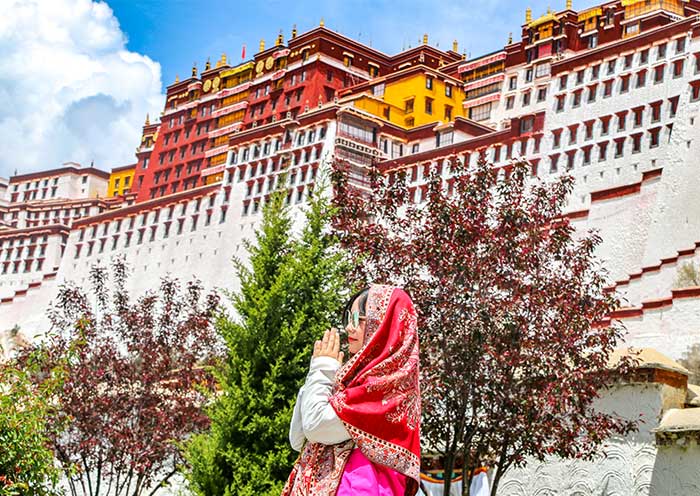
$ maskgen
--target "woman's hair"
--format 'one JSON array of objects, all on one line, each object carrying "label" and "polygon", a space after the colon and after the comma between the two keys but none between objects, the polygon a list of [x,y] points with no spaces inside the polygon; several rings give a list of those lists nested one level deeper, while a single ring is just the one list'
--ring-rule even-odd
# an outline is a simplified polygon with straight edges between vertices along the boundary
[{"label": "woman's hair", "polygon": [[369,287],[366,287],[352,295],[344,307],[342,315],[342,320],[343,328],[347,327],[348,321],[347,323],[346,317],[348,313],[351,309],[355,301],[358,300],[358,307],[360,316],[366,316],[366,307],[368,296],[369,291]]}]

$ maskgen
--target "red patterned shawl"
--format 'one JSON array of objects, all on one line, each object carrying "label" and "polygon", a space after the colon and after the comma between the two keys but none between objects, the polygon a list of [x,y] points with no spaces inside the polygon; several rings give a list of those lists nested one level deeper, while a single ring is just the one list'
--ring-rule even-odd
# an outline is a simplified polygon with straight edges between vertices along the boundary
[{"label": "red patterned shawl", "polygon": [[419,352],[415,309],[409,297],[402,289],[391,286],[373,285],[369,289],[365,338],[362,348],[337,373],[335,390],[330,402],[353,440],[330,446],[317,443],[307,443],[282,492],[282,496],[335,496],[347,460],[355,444],[370,461],[387,467],[407,476],[406,494],[412,496],[417,490],[420,474],[420,427]]}]

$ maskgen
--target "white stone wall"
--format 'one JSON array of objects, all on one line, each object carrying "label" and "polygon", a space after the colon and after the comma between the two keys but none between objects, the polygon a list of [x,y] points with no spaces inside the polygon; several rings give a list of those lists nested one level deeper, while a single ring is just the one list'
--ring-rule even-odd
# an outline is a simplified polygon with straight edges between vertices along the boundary
[{"label": "white stone wall", "polygon": [[700,449],[694,445],[686,448],[668,447],[657,449],[652,429],[657,427],[665,410],[672,407],[672,399],[679,390],[658,384],[627,384],[613,388],[602,395],[596,407],[603,411],[614,412],[628,419],[635,419],[641,414],[643,419],[638,432],[623,438],[609,440],[604,447],[604,454],[590,461],[564,460],[552,457],[542,463],[532,461],[522,468],[514,469],[506,474],[499,487],[498,496],[691,496],[700,494],[700,471],[696,470],[700,462]]},{"label": "white stone wall", "polygon": [[[222,288],[235,291],[239,287],[231,261],[233,256],[245,259],[244,240],[253,240],[255,229],[262,216],[262,210],[244,215],[242,206],[245,199],[262,199],[266,191],[248,196],[246,180],[239,182],[236,175],[231,183],[224,182],[215,194],[210,225],[205,225],[206,211],[209,206],[209,196],[202,197],[198,211],[196,199],[176,204],[169,233],[166,238],[164,222],[167,216],[168,206],[160,207],[159,220],[154,224],[154,212],[136,214],[131,242],[127,248],[124,234],[128,227],[128,218],[122,220],[117,246],[112,250],[113,235],[117,234],[117,220],[110,221],[104,234],[104,223],[97,224],[94,239],[89,228],[85,228],[80,242],[80,229],[72,229],[55,281],[39,287],[9,304],[0,305],[0,329],[18,324],[27,335],[34,336],[46,330],[49,324],[44,311],[55,294],[59,283],[71,280],[88,288],[90,267],[96,263],[108,264],[113,256],[123,255],[133,272],[128,289],[135,297],[151,289],[155,289],[163,276],[171,274],[184,281],[196,278],[202,280],[207,289]],[[335,140],[335,122],[330,122],[321,145],[319,177],[327,170],[332,160]],[[304,178],[297,177],[295,186],[306,185],[301,202],[297,203],[295,193],[291,206],[296,231],[303,225],[303,212],[309,186],[315,182],[308,173]],[[146,228],[142,242],[138,244],[138,231],[143,216]],[[225,202],[228,206],[225,221],[221,223],[221,207]],[[177,221],[182,218],[184,222],[182,234],[177,235]],[[95,241],[91,255],[87,255],[87,241]],[[150,226],[157,226],[155,238],[150,242]],[[199,213],[195,231],[191,229],[193,216]],[[229,200],[225,200],[225,186],[231,184]],[[103,251],[99,251],[100,239],[106,239]],[[83,245],[77,259],[76,252],[79,242]],[[8,288],[18,289],[17,283]],[[181,212],[181,204],[185,204],[185,210]],[[0,292],[3,281],[0,277]],[[298,169],[302,164],[290,168]]]}]

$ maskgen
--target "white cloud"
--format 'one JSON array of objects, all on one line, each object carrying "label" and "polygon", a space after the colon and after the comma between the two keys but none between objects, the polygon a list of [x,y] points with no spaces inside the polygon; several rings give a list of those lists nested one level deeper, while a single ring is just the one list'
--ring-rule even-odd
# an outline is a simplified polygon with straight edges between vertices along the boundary
[{"label": "white cloud", "polygon": [[126,50],[126,40],[112,11],[106,3],[87,0],[0,0],[0,134],[0,176],[9,177],[15,170],[24,173],[57,167],[64,162],[73,161],[88,165],[93,159],[96,166],[105,170],[135,161],[134,151],[139,142],[141,128],[147,112],[157,115],[163,104],[160,65],[146,56]]}]

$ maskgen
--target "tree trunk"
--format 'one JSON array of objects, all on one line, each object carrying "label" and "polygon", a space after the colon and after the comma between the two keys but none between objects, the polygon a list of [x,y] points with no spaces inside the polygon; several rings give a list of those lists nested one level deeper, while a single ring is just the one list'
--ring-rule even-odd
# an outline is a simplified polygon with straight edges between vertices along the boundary
[{"label": "tree trunk", "polygon": [[506,435],[504,440],[501,446],[501,452],[498,461],[496,465],[496,471],[494,477],[493,484],[491,488],[491,496],[496,496],[497,489],[501,479],[507,469],[509,465],[506,459],[508,448],[510,441],[510,436]]},{"label": "tree trunk", "polygon": [[154,496],[157,490],[164,484],[174,475],[177,473],[177,469],[176,469],[171,472],[155,486],[155,488],[150,492],[148,496]]},{"label": "tree trunk", "polygon": [[445,466],[443,467],[444,479],[443,496],[449,496],[451,487],[453,467],[454,467],[454,451],[448,455],[445,456]]}]

